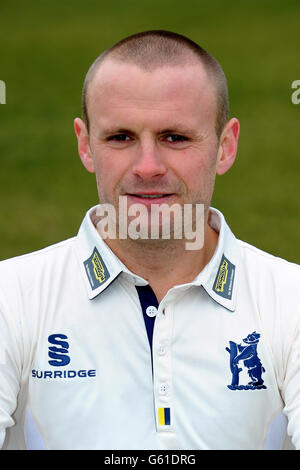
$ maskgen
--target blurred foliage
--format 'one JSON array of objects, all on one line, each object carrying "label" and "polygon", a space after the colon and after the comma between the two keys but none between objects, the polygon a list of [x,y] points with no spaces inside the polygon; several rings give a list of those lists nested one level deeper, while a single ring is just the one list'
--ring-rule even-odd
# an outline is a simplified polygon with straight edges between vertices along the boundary
[{"label": "blurred foliage", "polygon": [[97,202],[95,178],[84,169],[78,156],[72,120],[81,113],[81,91],[83,79],[90,64],[100,52],[127,35],[149,29],[168,29],[188,36],[200,44],[216,57],[223,67],[228,79],[232,116],[239,117],[241,124],[240,144],[237,161],[228,174],[217,178],[213,204],[223,212],[236,236],[278,256],[300,263],[300,205],[299,182],[300,170],[298,144],[299,140],[300,107],[291,102],[291,83],[300,77],[299,49],[300,1],[265,0],[246,2],[212,0],[208,2],[189,0],[185,2],[174,0],[135,0],[106,2],[90,0],[33,1],[23,2],[17,0],[1,4],[0,33],[1,54],[0,79],[5,81],[7,89],[7,105],[0,105],[0,259],[35,250],[75,235],[86,210]]}]

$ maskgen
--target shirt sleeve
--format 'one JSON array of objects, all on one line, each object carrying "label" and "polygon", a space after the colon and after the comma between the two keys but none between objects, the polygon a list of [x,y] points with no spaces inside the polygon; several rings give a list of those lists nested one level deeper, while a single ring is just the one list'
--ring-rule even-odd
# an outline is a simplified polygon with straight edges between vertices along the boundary
[{"label": "shirt sleeve", "polygon": [[20,387],[22,368],[22,344],[20,323],[17,320],[16,311],[13,315],[4,299],[0,293],[0,448],[2,448],[5,438],[7,428],[14,425],[14,421],[12,416],[17,406],[17,399]]},{"label": "shirt sleeve", "polygon": [[288,433],[291,437],[292,442],[296,449],[296,450],[300,450],[300,321],[299,321],[289,341],[290,346],[286,353],[286,359],[285,376],[283,384],[282,394],[285,405],[284,410],[283,410],[288,419],[288,427],[287,429]]}]

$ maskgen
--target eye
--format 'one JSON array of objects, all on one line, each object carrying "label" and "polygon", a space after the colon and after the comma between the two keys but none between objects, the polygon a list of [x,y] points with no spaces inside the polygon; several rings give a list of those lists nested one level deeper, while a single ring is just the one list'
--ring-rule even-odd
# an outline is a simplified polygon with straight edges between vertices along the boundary
[{"label": "eye", "polygon": [[129,141],[131,140],[129,136],[125,134],[115,134],[117,135],[110,136],[107,140],[109,141],[124,142]]},{"label": "eye", "polygon": [[189,140],[185,136],[177,134],[169,134],[165,136],[165,139],[169,142],[174,143],[179,142],[183,142]]}]

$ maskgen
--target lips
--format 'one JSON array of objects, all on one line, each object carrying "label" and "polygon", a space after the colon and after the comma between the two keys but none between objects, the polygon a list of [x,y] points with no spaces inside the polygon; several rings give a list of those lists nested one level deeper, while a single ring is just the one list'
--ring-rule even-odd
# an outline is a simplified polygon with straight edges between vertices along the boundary
[{"label": "lips", "polygon": [[127,194],[128,197],[134,201],[146,204],[149,203],[159,203],[166,202],[170,197],[174,196],[174,193],[170,193],[166,194],[164,193],[160,193],[156,192],[158,193],[144,194],[146,193],[134,194]]},{"label": "lips", "polygon": [[132,196],[148,199],[152,199],[164,197],[169,196],[165,194],[157,194],[155,195],[130,195]]}]

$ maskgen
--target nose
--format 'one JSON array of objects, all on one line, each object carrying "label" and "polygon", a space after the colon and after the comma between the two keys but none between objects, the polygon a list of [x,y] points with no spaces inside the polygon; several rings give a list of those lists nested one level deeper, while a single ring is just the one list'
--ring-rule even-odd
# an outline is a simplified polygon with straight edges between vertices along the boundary
[{"label": "nose", "polygon": [[133,174],[143,181],[150,180],[154,178],[161,177],[166,174],[167,170],[167,166],[162,157],[160,149],[156,146],[154,141],[147,140],[149,141],[141,143],[138,150],[138,154],[132,168]]}]

